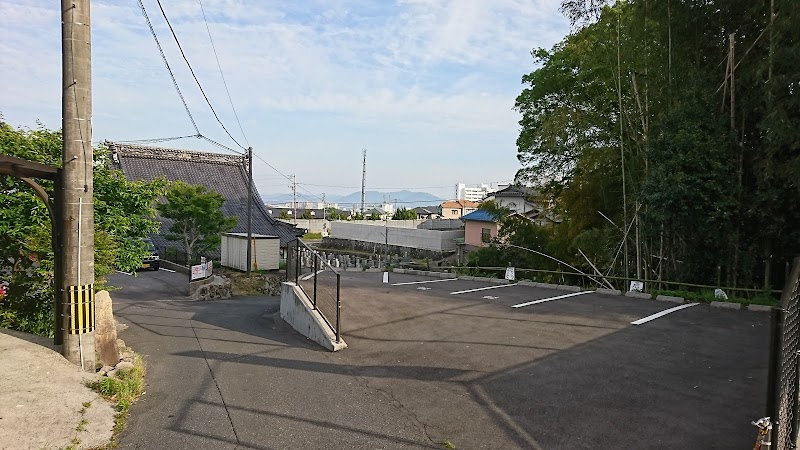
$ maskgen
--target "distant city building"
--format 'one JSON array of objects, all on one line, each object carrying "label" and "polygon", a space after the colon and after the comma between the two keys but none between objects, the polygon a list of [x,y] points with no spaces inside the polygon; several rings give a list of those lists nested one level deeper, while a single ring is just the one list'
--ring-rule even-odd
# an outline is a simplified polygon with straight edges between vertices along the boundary
[{"label": "distant city building", "polygon": [[463,183],[458,183],[456,186],[456,200],[467,200],[475,202],[480,202],[488,195],[498,190],[486,184],[480,184],[470,188]]},{"label": "distant city building", "polygon": [[478,209],[480,203],[468,200],[450,200],[442,203],[439,207],[439,216],[443,219],[458,219],[465,215]]}]

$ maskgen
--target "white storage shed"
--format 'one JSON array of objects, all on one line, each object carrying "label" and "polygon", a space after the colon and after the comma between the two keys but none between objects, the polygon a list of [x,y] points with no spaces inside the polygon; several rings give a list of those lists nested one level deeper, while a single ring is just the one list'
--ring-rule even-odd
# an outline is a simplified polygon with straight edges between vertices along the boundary
[{"label": "white storage shed", "polygon": [[[280,259],[280,238],[276,236],[272,236],[256,234],[252,234],[252,270],[275,270],[279,269]],[[222,235],[221,248],[221,265],[227,267],[245,271],[247,268],[247,233],[226,233]]]}]

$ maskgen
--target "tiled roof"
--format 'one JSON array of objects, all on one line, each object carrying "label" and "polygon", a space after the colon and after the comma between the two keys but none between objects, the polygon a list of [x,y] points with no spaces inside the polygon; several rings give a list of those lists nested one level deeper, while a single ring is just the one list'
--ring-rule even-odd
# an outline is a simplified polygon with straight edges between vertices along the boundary
[{"label": "tiled roof", "polygon": [[532,189],[522,186],[514,185],[510,185],[503,189],[490,194],[490,196],[499,197],[520,197],[537,196],[540,194],[538,192]]},{"label": "tiled roof", "polygon": [[[237,225],[232,232],[247,232],[247,191],[248,177],[246,169],[246,159],[241,156],[210,153],[109,142],[106,142],[112,154],[115,167],[121,169],[128,180],[152,180],[162,176],[170,181],[183,181],[190,184],[202,185],[221,194],[225,201],[221,209],[226,217],[235,216],[239,218]],[[279,237],[282,246],[295,239],[297,235],[292,225],[277,221],[268,214],[254,185],[253,192],[253,206],[252,233]],[[180,241],[168,241],[162,236],[154,236],[154,243],[158,246],[175,246]],[[162,224],[160,234],[164,234],[170,226],[170,220],[158,217]]]},{"label": "tiled roof", "polygon": [[468,200],[450,200],[442,203],[441,206],[443,208],[476,208],[480,206],[480,203]]},{"label": "tiled roof", "polygon": [[497,222],[497,219],[495,215],[485,210],[481,210],[479,209],[463,216],[460,218],[464,221],[468,221],[493,222]]}]

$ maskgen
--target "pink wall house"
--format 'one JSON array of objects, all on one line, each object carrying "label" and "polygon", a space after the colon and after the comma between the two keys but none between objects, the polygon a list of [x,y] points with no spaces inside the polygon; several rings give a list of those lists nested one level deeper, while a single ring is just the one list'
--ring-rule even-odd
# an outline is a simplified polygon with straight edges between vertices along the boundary
[{"label": "pink wall house", "polygon": [[466,245],[479,246],[487,246],[489,241],[497,237],[499,225],[491,214],[483,210],[478,210],[461,217],[465,224],[465,235],[464,242]]}]

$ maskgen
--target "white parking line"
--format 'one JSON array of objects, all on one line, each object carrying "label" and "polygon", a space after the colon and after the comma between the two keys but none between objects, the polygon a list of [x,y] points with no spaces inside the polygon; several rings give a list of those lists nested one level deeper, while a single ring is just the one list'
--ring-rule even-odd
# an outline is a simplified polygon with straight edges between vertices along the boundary
[{"label": "white parking line", "polygon": [[325,269],[323,269],[316,272],[312,272],[312,273],[300,278],[301,281],[305,281],[308,280],[312,278],[317,274],[325,272]]},{"label": "white parking line", "polygon": [[515,283],[513,284],[505,284],[499,285],[480,288],[473,289],[461,291],[451,292],[450,295],[455,295],[460,294],[480,291],[492,289],[502,288],[514,286],[517,284]]},{"label": "white parking line", "polygon": [[133,276],[133,273],[125,272],[117,270],[114,270],[118,273],[123,274],[130,276]]},{"label": "white parking line", "polygon": [[696,305],[699,303],[690,303],[688,304],[680,305],[660,312],[643,318],[635,321],[631,322],[632,325],[639,325],[661,317],[676,311],[691,307]]},{"label": "white parking line", "polygon": [[459,279],[455,278],[451,278],[453,279],[447,279],[429,280],[423,281],[409,282],[393,283],[392,286],[408,285],[417,284],[432,283],[441,282],[452,281],[456,281]]},{"label": "white parking line", "polygon": [[164,271],[171,273],[175,273],[175,271],[170,269],[162,268],[158,269]]},{"label": "white parking line", "polygon": [[588,294],[595,291],[584,291],[580,292],[576,292],[568,294],[547,298],[528,302],[527,302],[511,306],[514,308],[518,308],[531,305],[536,304],[542,303],[559,299],[571,297],[579,295]]}]

